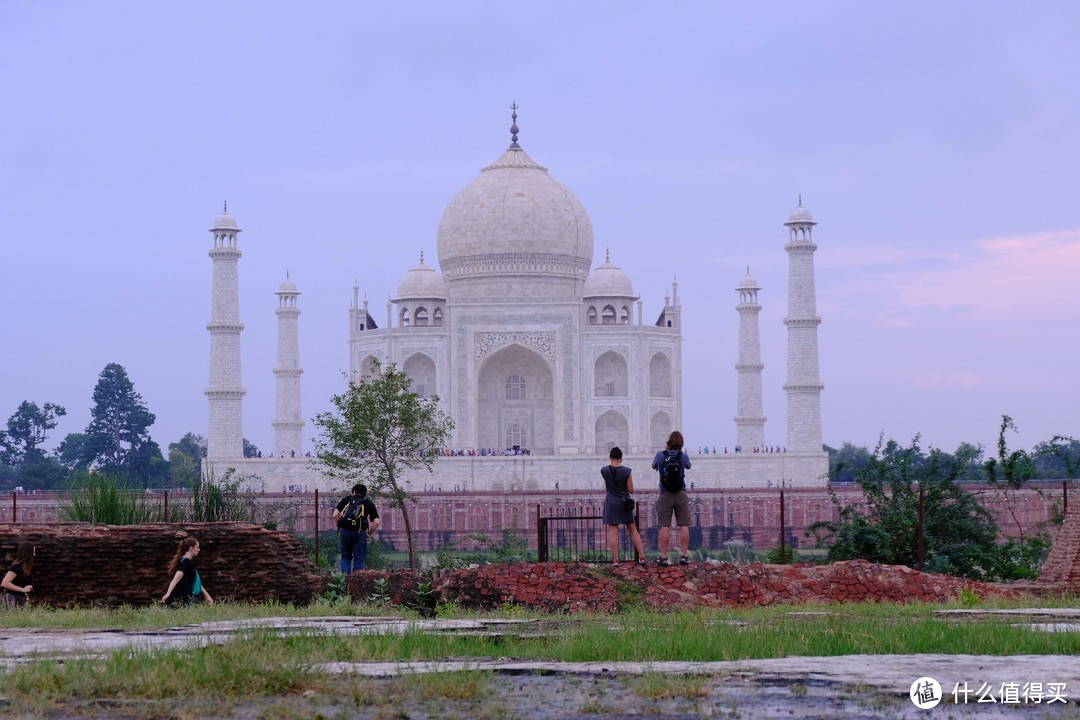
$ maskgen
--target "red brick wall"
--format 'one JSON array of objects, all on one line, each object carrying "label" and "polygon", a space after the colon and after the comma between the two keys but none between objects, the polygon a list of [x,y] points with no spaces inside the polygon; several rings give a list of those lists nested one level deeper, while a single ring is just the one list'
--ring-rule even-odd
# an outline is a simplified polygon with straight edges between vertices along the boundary
[{"label": "red brick wall", "polygon": [[[511,603],[548,611],[590,611],[612,612],[629,603],[642,602],[653,609],[686,609],[696,607],[743,607],[782,604],[844,602],[944,602],[956,599],[964,588],[981,598],[993,595],[1013,597],[1020,593],[1012,589],[950,576],[924,573],[904,567],[880,565],[861,561],[845,561],[824,566],[708,563],[662,568],[654,564],[643,568],[627,562],[616,568],[575,563],[546,563],[486,566],[450,572],[435,581],[434,586],[441,602],[455,602],[465,607],[488,609]],[[368,597],[376,577],[392,577],[401,573],[362,573],[355,575],[350,585],[356,599]],[[399,602],[414,586],[405,578],[395,583],[395,602]]]},{"label": "red brick wall", "polygon": [[1057,532],[1049,554],[1040,572],[1039,582],[1052,585],[1059,585],[1074,592],[1080,591],[1080,498],[1076,498],[1076,504],[1071,504],[1062,526]]},{"label": "red brick wall", "polygon": [[135,526],[113,526],[68,523],[49,525],[0,525],[0,560],[4,572],[11,563],[19,543],[30,540],[38,549],[32,576],[32,603],[52,606],[121,605],[143,606],[160,601],[171,579],[166,568],[180,540],[191,535],[200,540],[200,555],[195,562],[208,592],[217,600],[260,602],[272,600],[288,603],[306,603],[322,591],[325,581],[294,536],[245,523],[150,524]]}]

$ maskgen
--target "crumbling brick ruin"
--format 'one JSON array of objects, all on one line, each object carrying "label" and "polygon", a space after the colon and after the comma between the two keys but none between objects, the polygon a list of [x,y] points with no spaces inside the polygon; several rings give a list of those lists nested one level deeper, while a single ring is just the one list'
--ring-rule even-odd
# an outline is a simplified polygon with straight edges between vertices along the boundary
[{"label": "crumbling brick ruin", "polygon": [[201,552],[196,563],[207,589],[215,600],[258,602],[307,603],[322,591],[325,581],[297,539],[290,534],[247,523],[150,524],[122,526],[65,523],[45,525],[0,525],[0,554],[5,572],[19,543],[27,540],[36,544],[37,552],[32,579],[32,603],[54,606],[122,605],[145,606],[159,601],[169,584],[167,566],[179,541],[190,535],[200,540]]},{"label": "crumbling brick ruin", "polygon": [[1080,592],[1080,506],[1073,504],[1065,516],[1063,524],[1058,530],[1049,553],[1042,567],[1037,583],[1073,593]]}]

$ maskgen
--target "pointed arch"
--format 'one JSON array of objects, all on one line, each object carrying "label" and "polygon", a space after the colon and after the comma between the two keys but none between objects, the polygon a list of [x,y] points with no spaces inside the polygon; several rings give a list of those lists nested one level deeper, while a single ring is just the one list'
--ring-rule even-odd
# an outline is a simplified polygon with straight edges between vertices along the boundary
[{"label": "pointed arch", "polygon": [[419,397],[426,398],[436,394],[437,382],[437,373],[435,361],[425,353],[417,352],[408,356],[401,367],[405,373],[412,381],[412,389]]},{"label": "pointed arch", "polygon": [[380,364],[378,359],[372,355],[368,355],[359,363],[360,373],[359,380],[375,378],[378,374],[377,367]]},{"label": "pointed arch", "polygon": [[599,356],[594,365],[594,395],[598,397],[628,397],[629,378],[627,359],[623,355],[615,351],[609,350]]},{"label": "pointed arch", "polygon": [[663,448],[673,428],[671,419],[665,411],[658,411],[652,417],[650,421],[650,446],[659,449]]},{"label": "pointed arch", "polygon": [[505,449],[509,430],[514,429],[515,437],[524,434],[527,444],[523,446],[538,454],[554,454],[555,441],[555,393],[554,370],[544,357],[533,349],[517,343],[511,343],[488,355],[477,369],[476,439],[478,447]]},{"label": "pointed arch", "polygon": [[606,456],[612,447],[629,448],[629,425],[626,418],[619,411],[609,410],[598,417],[595,426],[595,435],[596,441],[595,452]]},{"label": "pointed arch", "polygon": [[673,376],[671,362],[667,355],[661,352],[657,352],[651,358],[649,364],[649,397],[673,398]]},{"label": "pointed arch", "polygon": [[488,509],[486,505],[475,505],[470,509],[469,520],[469,530],[488,530]]}]

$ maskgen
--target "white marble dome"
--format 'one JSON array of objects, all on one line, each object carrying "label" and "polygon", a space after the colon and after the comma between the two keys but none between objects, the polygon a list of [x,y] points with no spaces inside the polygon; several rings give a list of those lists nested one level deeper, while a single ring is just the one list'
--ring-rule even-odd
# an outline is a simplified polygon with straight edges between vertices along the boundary
[{"label": "white marble dome", "polygon": [[441,275],[425,264],[422,252],[419,264],[408,271],[399,282],[397,289],[397,299],[444,299],[446,295],[445,283]]},{"label": "white marble dome", "polygon": [[276,294],[299,294],[296,284],[287,276],[280,284]]},{"label": "white marble dome", "polygon": [[810,224],[816,224],[807,208],[802,205],[801,197],[800,196],[799,204],[790,214],[786,224],[793,224],[797,223]]},{"label": "white marble dome", "polygon": [[757,281],[750,273],[748,267],[746,274],[742,279],[737,289],[740,290],[746,289],[747,290],[760,290],[761,288]]},{"label": "white marble dome", "polygon": [[635,298],[631,281],[624,271],[610,262],[609,256],[605,258],[605,262],[594,270],[585,281],[583,292],[583,298],[604,297],[624,297]]},{"label": "white marble dome", "polygon": [[588,215],[577,198],[517,146],[516,142],[453,198],[443,213],[438,230],[438,256],[440,266],[449,284],[464,280],[493,279],[492,283],[470,283],[472,294],[495,295],[505,292],[505,287],[494,279],[522,276],[539,281],[532,284],[534,291],[546,285],[545,294],[571,295],[591,268],[593,253],[593,231]]},{"label": "white marble dome", "polygon": [[226,210],[225,210],[217,216],[211,229],[228,229],[239,230],[238,226],[233,216]]}]

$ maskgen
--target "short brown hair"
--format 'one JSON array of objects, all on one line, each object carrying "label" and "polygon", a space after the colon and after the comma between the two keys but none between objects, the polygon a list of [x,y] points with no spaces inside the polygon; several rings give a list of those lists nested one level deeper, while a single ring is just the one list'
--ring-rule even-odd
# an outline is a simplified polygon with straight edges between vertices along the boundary
[{"label": "short brown hair", "polygon": [[681,451],[684,444],[684,439],[680,431],[675,430],[670,435],[666,443],[667,450],[677,451]]}]

